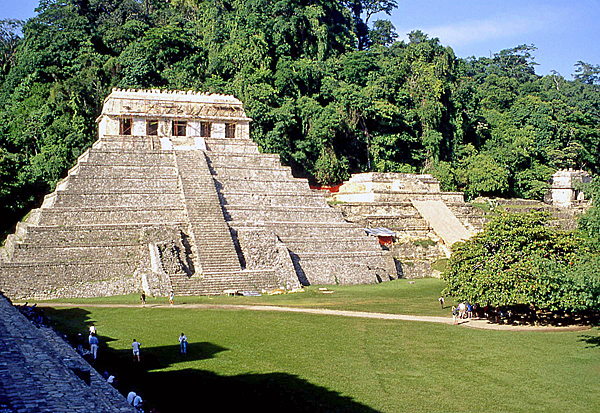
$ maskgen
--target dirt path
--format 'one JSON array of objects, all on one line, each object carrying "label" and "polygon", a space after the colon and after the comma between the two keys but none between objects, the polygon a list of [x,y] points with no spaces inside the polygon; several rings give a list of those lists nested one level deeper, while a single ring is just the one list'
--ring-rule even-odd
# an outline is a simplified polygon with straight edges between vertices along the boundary
[{"label": "dirt path", "polygon": [[[303,308],[259,305],[223,305],[201,304],[181,304],[172,306],[167,304],[146,304],[145,308],[182,308],[205,309],[223,309],[238,310],[261,311],[271,311],[312,314],[330,315],[348,317],[394,320],[428,322],[453,325],[452,317],[424,316],[408,315],[341,310],[336,310],[312,308]],[[563,327],[547,326],[526,326],[504,325],[494,324],[484,319],[471,319],[469,320],[460,320],[459,325],[465,327],[480,329],[515,331],[551,331],[555,332],[576,331],[590,330],[590,326],[567,326]],[[131,304],[89,304],[38,302],[38,307],[92,307],[123,308],[140,307],[139,305]],[[16,306],[21,303],[15,303]]]}]

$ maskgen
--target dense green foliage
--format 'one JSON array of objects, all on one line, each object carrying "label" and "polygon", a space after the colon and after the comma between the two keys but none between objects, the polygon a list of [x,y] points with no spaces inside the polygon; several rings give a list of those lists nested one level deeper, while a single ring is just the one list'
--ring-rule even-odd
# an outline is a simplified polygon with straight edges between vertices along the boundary
[{"label": "dense green foliage", "polygon": [[520,214],[500,212],[486,226],[485,230],[464,243],[455,244],[448,271],[442,275],[447,284],[445,292],[450,294],[457,300],[464,300],[482,305],[505,306],[526,305],[534,308],[575,312],[600,309],[600,258],[578,232],[567,232],[548,225],[549,214],[542,212],[524,213]]},{"label": "dense green foliage", "polygon": [[592,199],[591,207],[579,218],[578,225],[578,231],[585,240],[590,248],[600,251],[600,180],[596,179],[590,183],[581,185],[583,190],[587,197]]},{"label": "dense green foliage", "polygon": [[95,120],[111,87],[190,89],[232,94],[241,99],[253,121],[252,136],[263,151],[279,153],[298,175],[319,183],[338,183],[356,171],[430,172],[440,179],[445,190],[464,189],[469,196],[496,195],[541,198],[552,173],[558,168],[583,166],[595,174],[600,166],[599,144],[600,98],[597,66],[578,61],[575,81],[567,81],[558,74],[541,77],[535,74],[532,47],[524,45],[485,58],[457,59],[452,50],[419,31],[411,32],[408,42],[399,42],[391,22],[384,20],[369,21],[377,12],[389,13],[397,4],[392,0],[335,1],[199,0],[41,0],[37,16],[25,22],[19,37],[19,21],[0,21],[0,211],[3,229],[10,227],[47,192],[95,139]]}]

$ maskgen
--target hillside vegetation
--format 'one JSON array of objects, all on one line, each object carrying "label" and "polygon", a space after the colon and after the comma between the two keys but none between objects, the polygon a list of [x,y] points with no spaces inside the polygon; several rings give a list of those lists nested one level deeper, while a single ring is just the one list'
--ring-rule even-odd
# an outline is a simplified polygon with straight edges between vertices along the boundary
[{"label": "hillside vegetation", "polygon": [[535,74],[534,45],[521,45],[487,57],[458,59],[451,48],[417,30],[409,34],[409,42],[399,41],[390,21],[372,19],[395,8],[396,1],[202,0],[41,0],[37,16],[25,22],[6,20],[0,22],[0,205],[3,231],[9,228],[47,193],[97,137],[95,120],[111,87],[188,89],[232,94],[242,100],[253,122],[252,137],[263,151],[278,153],[296,174],[322,184],[338,183],[358,171],[429,172],[439,178],[446,190],[464,189],[468,196],[486,195],[542,198],[552,173],[559,168],[582,167],[596,174],[600,165],[600,118],[599,67],[580,61],[575,67],[575,80],[569,81],[557,73],[543,77]]}]

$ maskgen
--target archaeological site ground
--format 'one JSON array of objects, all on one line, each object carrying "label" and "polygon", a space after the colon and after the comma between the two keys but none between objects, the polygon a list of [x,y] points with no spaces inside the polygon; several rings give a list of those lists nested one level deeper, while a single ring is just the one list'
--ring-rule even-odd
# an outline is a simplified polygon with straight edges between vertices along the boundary
[{"label": "archaeological site ground", "polygon": [[[217,305],[260,304],[281,307],[348,310],[434,316],[451,321],[450,308],[441,309],[437,300],[442,281],[430,279],[400,280],[375,285],[327,287],[333,293],[325,294],[310,286],[304,293],[257,297],[179,297],[173,309],[165,298],[149,299],[146,308],[140,308],[138,296],[78,300],[76,307],[63,307],[57,303],[45,311],[71,339],[93,322],[102,341],[99,368],[110,367],[120,380],[119,390],[126,393],[133,384],[137,384],[143,396],[162,412],[177,411],[201,401],[205,406],[216,405],[219,409],[256,408],[268,411],[415,412],[479,411],[484,412],[532,412],[563,411],[594,412],[600,400],[598,329],[562,332],[481,330],[450,324],[349,317],[334,315],[218,308]],[[135,365],[131,359],[131,341],[134,337],[143,343],[142,365]],[[188,357],[181,357],[177,338],[183,330],[190,341]]]},{"label": "archaeological site ground", "polygon": [[[294,177],[289,167],[282,166],[278,155],[260,153],[249,135],[250,122],[240,101],[230,96],[176,91],[113,89],[98,119],[99,138],[40,205],[21,221],[0,250],[0,372],[5,379],[0,381],[0,404],[7,412],[132,411],[121,396],[136,387],[150,407],[166,412],[184,410],[194,406],[298,412],[395,412],[490,411],[497,412],[594,411],[600,402],[598,329],[545,331],[521,329],[499,331],[450,325],[451,297],[442,309],[437,300],[444,283],[434,278],[449,257],[452,245],[482,231],[486,208],[466,203],[461,192],[441,192],[439,181],[427,174],[357,173],[332,193],[311,189],[307,180]],[[560,207],[583,200],[571,181],[588,179],[578,171],[559,171],[555,177],[553,199]],[[79,333],[86,335],[89,324],[95,324],[101,344],[98,361],[75,352]],[[131,361],[131,339],[142,342],[142,363]],[[377,318],[325,312],[331,309],[385,314]],[[182,331],[189,337],[189,354],[181,355],[177,338]],[[515,201],[512,208],[542,208],[538,202]],[[117,385],[109,386],[99,374],[106,371],[117,376]],[[386,314],[422,317],[410,319],[385,319]],[[140,307],[140,293],[146,293],[146,307]],[[175,296],[174,306],[166,300],[171,291]],[[572,214],[564,213],[563,221],[572,221]],[[311,308],[315,313],[293,313]],[[257,312],[258,304],[271,307]],[[21,303],[12,307],[8,299]]]}]

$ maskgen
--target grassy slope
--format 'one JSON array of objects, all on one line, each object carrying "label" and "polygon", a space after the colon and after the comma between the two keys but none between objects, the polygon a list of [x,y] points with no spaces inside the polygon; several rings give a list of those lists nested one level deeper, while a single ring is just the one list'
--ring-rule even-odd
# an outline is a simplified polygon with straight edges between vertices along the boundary
[{"label": "grassy slope", "polygon": [[[241,311],[169,308],[86,308],[47,310],[66,332],[85,331],[87,323],[95,322],[102,342],[101,362],[108,362],[120,379],[121,391],[128,391],[135,381],[147,398],[156,402],[163,412],[182,410],[192,401],[201,409],[213,400],[235,409],[255,406],[270,411],[316,412],[320,411],[447,412],[535,412],[562,411],[595,412],[600,404],[600,342],[597,331],[552,333],[483,331],[448,325],[380,320],[348,319],[343,317]],[[436,311],[439,288],[426,297],[416,293],[420,281],[425,290],[437,281],[420,280],[415,284],[384,285],[383,289],[362,287],[338,289],[330,296],[315,295],[311,305],[345,309],[392,310],[399,313],[417,312],[420,304],[424,313]],[[269,303],[284,304],[288,299],[295,305],[305,305],[312,300],[309,292],[292,296],[260,298]],[[131,362],[131,341],[134,337],[143,343],[144,364],[137,366]],[[403,291],[415,295],[415,305],[390,303],[392,291]],[[190,340],[189,354],[185,358],[179,354],[177,337],[183,330]]]}]

